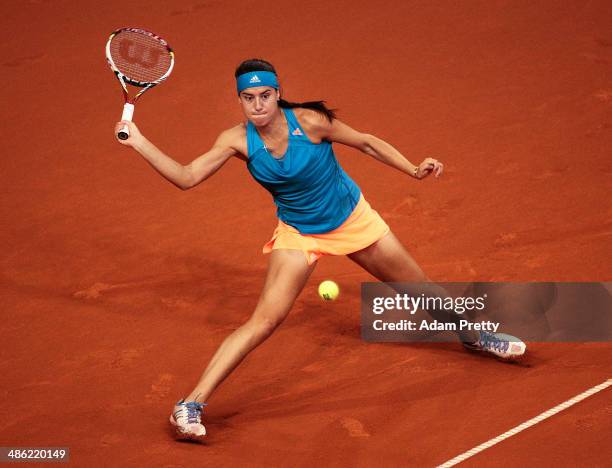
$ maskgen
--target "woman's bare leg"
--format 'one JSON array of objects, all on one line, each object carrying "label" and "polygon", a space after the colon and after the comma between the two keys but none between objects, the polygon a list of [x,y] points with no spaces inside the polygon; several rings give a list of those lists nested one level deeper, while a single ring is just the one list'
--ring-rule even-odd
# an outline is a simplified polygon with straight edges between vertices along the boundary
[{"label": "woman's bare leg", "polygon": [[[431,282],[415,261],[392,232],[390,232],[379,240],[366,248],[347,256],[379,280],[383,282],[408,283],[413,283],[402,287],[398,292],[410,294],[416,296],[422,294],[432,297],[448,297],[449,295],[445,289],[438,285]],[[429,311],[436,319],[446,321],[453,321],[458,318],[447,311]],[[474,331],[461,331],[461,340],[471,342],[478,340],[478,334]]]},{"label": "woman's bare leg", "polygon": [[308,265],[303,252],[298,250],[276,249],[271,252],[265,284],[258,303],[250,319],[226,338],[217,350],[193,391],[184,400],[191,401],[205,402],[213,392],[230,374],[250,352],[269,337],[280,323],[285,319],[313,270],[316,264]]}]

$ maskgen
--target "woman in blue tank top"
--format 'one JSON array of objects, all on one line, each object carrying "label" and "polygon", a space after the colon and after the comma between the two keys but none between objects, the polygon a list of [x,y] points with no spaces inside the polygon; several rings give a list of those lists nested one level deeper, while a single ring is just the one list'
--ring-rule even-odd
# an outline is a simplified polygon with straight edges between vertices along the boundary
[{"label": "woman in blue tank top", "polygon": [[[332,150],[332,142],[348,145],[417,180],[421,180],[432,174],[438,177],[443,173],[443,164],[432,158],[426,158],[419,164],[413,164],[391,145],[374,136],[357,131],[338,120],[333,112],[320,101],[297,104],[282,99],[276,71],[269,62],[253,58],[240,64],[235,73],[239,103],[247,121],[221,133],[211,149],[185,166],[168,157],[143,136],[133,122],[117,122],[115,135],[124,123],[129,126],[130,138],[118,142],[135,149],[164,177],[183,190],[194,187],[212,175],[232,157],[242,159],[251,174],[272,196],[277,208],[278,225],[271,240],[264,247],[264,252],[270,252],[268,272],[261,296],[249,320],[226,338],[217,351],[192,392],[177,403],[170,417],[178,438],[200,440],[207,434],[200,417],[204,403],[217,387],[249,353],[267,338],[286,317],[315,267],[317,259],[324,255],[345,255],[381,281],[395,284],[396,291],[412,296],[449,297],[444,289],[428,281],[427,277],[381,218],[366,202],[359,188],[340,166]],[[513,359],[525,353],[525,344],[513,337],[505,338],[492,333],[468,331],[459,333],[459,338],[468,349],[480,351],[506,359]],[[457,323],[459,316],[452,311],[428,311],[438,320]]]}]

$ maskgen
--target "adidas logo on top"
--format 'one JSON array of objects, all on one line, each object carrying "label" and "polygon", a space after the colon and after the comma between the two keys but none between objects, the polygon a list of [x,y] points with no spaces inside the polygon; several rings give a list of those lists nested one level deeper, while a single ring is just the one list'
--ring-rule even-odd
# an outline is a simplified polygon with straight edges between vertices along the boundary
[{"label": "adidas logo on top", "polygon": [[299,130],[301,129],[297,128],[292,132],[292,135],[300,136],[304,134]]},{"label": "adidas logo on top", "polygon": [[259,76],[255,75],[249,80],[249,83],[259,83],[262,81],[257,77]]}]

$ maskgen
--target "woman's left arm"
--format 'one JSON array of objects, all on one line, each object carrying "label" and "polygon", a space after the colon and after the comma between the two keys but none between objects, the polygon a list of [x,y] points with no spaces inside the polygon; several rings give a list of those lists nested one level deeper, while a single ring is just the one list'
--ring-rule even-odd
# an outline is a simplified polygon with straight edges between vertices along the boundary
[{"label": "woman's left arm", "polygon": [[421,179],[433,173],[437,178],[441,175],[444,167],[442,163],[433,158],[425,158],[420,164],[415,165],[409,161],[396,149],[391,145],[383,140],[373,135],[362,133],[355,130],[337,119],[330,121],[321,119],[316,126],[318,135],[322,138],[332,142],[336,142],[350,146],[363,152],[386,164],[418,179]]}]

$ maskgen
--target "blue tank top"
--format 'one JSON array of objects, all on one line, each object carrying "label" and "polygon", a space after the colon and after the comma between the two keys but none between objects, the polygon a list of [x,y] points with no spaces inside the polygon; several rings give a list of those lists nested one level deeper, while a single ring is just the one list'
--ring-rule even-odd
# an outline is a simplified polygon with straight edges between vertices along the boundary
[{"label": "blue tank top", "polygon": [[310,141],[299,124],[292,109],[282,109],[288,124],[288,145],[286,153],[281,158],[275,158],[266,148],[254,125],[249,120],[247,127],[248,160],[247,167],[254,179],[270,192],[277,207],[277,216],[283,222],[296,228],[299,232],[307,234],[317,234],[329,232],[337,228],[349,217],[359,200],[361,192],[358,186],[345,172],[339,164],[332,149],[332,144],[326,140],[316,145]]}]

